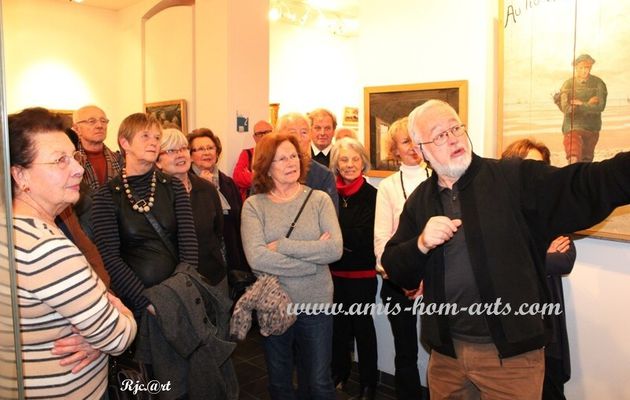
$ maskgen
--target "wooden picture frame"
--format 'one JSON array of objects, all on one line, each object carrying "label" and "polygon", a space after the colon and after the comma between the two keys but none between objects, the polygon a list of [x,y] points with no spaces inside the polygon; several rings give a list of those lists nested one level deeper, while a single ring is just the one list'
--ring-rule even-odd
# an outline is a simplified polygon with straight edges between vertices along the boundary
[{"label": "wooden picture frame", "polygon": [[[595,61],[591,66],[590,75],[604,82],[606,96],[596,95],[595,104],[600,105],[597,118],[601,115],[601,126],[592,161],[598,161],[609,158],[618,152],[630,150],[630,99],[627,94],[630,90],[630,72],[627,68],[627,39],[630,29],[625,22],[626,12],[630,12],[630,3],[611,0],[580,0],[565,2],[535,2],[519,0],[499,0],[499,84],[497,156],[511,143],[520,139],[529,138],[543,143],[550,149],[552,166],[563,166],[573,161],[568,157],[575,150],[568,140],[565,148],[565,132],[581,129],[580,108],[571,109],[569,97],[579,99],[580,93],[565,89],[582,79],[574,65],[589,57]],[[630,241],[630,205],[616,209],[604,222],[579,233],[599,238]]]},{"label": "wooden picture frame", "polygon": [[149,103],[144,104],[145,113],[152,115],[159,120],[163,128],[177,128],[185,134],[188,134],[187,125],[186,100],[182,99],[173,100]]},{"label": "wooden picture frame", "polygon": [[370,158],[371,169],[366,175],[376,177],[386,177],[398,170],[399,166],[397,160],[389,159],[385,140],[387,131],[390,125],[397,120],[408,115],[414,108],[431,99],[439,99],[447,102],[457,111],[463,123],[467,124],[467,106],[468,90],[467,81],[463,80],[387,86],[364,87],[364,125],[365,139],[364,144]]}]

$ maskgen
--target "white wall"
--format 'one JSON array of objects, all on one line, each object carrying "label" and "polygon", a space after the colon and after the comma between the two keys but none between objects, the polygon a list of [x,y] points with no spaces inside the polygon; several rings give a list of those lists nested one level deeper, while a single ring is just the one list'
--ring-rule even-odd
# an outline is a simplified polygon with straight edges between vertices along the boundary
[{"label": "white wall", "polygon": [[318,107],[324,107],[334,112],[341,127],[344,107],[358,107],[362,101],[362,85],[360,84],[358,72],[360,68],[358,55],[357,38],[334,36],[327,31],[316,27],[301,27],[281,22],[270,24],[270,81],[269,99],[270,103],[280,103],[279,116],[291,112],[306,113]]},{"label": "white wall", "polygon": [[164,9],[145,22],[145,60],[144,64],[145,80],[145,102],[157,102],[166,100],[185,99],[190,102],[193,96],[193,47],[194,43],[193,36],[193,6],[180,6]]},{"label": "white wall", "polygon": [[112,73],[118,62],[116,16],[114,12],[95,8],[77,7],[73,4],[47,0],[4,0],[3,5],[3,23],[7,104],[8,113],[18,111],[26,107],[41,106],[56,109],[75,109],[86,104],[101,104],[113,123],[117,119],[113,108],[118,94],[115,85],[116,74]]}]

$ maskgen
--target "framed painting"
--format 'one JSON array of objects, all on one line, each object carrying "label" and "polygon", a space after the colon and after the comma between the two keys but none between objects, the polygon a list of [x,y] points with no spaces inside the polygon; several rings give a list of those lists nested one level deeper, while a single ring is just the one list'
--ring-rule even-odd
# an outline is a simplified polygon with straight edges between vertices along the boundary
[{"label": "framed painting", "polygon": [[364,125],[365,139],[364,143],[370,157],[371,169],[367,176],[385,177],[398,170],[399,166],[397,161],[390,157],[388,153],[386,137],[390,125],[397,120],[406,116],[416,107],[431,99],[439,99],[447,102],[457,111],[463,123],[467,123],[467,80],[387,86],[364,87]]},{"label": "framed painting", "polygon": [[[520,139],[529,138],[545,144],[550,149],[551,163],[556,166],[563,166],[571,163],[597,161],[609,158],[618,152],[630,150],[630,70],[626,67],[630,61],[630,52],[626,51],[630,29],[624,18],[630,11],[630,3],[613,0],[573,0],[557,1],[501,0],[499,4],[500,25],[499,30],[499,73],[498,156],[510,144]],[[579,233],[596,237],[630,241],[630,206],[618,208],[606,221]]]},{"label": "framed painting", "polygon": [[359,109],[356,107],[344,107],[343,124],[341,125],[346,126],[356,126],[358,125],[359,117]]},{"label": "framed painting", "polygon": [[188,134],[187,127],[186,102],[183,98],[178,100],[174,100],[150,103],[145,103],[145,113],[155,117],[159,121],[163,128],[177,128],[185,134]]}]

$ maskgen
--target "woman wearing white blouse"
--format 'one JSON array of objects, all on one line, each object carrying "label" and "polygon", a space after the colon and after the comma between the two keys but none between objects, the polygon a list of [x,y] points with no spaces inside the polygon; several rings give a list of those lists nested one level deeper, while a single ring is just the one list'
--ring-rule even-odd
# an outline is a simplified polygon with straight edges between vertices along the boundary
[{"label": "woman wearing white blouse", "polygon": [[[389,304],[390,309],[400,303],[402,312],[396,315],[388,314],[394,338],[395,352],[395,380],[397,399],[421,398],[422,391],[420,375],[426,376],[426,361],[421,372],[418,368],[418,325],[417,316],[410,311],[403,311],[413,309],[413,299],[418,291],[407,291],[389,282],[380,261],[386,244],[398,227],[399,217],[406,200],[419,184],[428,178],[429,174],[426,165],[415,150],[407,129],[407,117],[392,123],[387,135],[389,154],[401,163],[399,171],[382,180],[378,188],[376,203],[374,235],[374,249],[377,260],[377,270],[383,278],[383,284],[381,290],[381,298],[384,304]],[[428,354],[421,348],[421,355],[428,361]]]}]

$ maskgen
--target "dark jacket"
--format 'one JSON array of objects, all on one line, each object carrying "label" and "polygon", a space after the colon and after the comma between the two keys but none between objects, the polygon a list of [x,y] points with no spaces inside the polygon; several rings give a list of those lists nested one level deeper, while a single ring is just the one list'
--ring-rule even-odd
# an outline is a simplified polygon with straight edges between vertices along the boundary
[{"label": "dark jacket", "polygon": [[193,173],[188,173],[192,188],[190,192],[190,196],[197,240],[199,248],[198,271],[209,280],[212,285],[215,285],[225,278],[226,274],[226,264],[221,251],[223,236],[223,216],[220,199],[216,188],[209,182],[204,179],[197,176]]},{"label": "dark jacket", "polygon": [[187,393],[190,400],[223,399],[238,400],[238,383],[230,357],[236,345],[232,342],[227,341],[229,317],[231,302],[216,288],[212,286],[188,264],[179,264],[171,277],[157,285],[148,289],[144,293],[156,310],[155,317],[145,311],[139,326],[135,359],[152,365],[154,378],[162,383],[171,382],[171,390],[160,392],[160,399],[168,400],[177,398]]},{"label": "dark jacket", "polygon": [[[580,163],[561,168],[548,166],[541,162],[526,160],[501,160],[483,159],[474,154],[471,164],[464,175],[455,183],[460,193],[462,220],[466,230],[466,241],[475,280],[482,302],[492,304],[500,297],[503,305],[510,304],[512,312],[507,315],[486,316],[490,333],[501,357],[510,357],[545,346],[550,327],[539,315],[513,315],[521,304],[546,303],[549,297],[546,285],[545,254],[551,239],[563,233],[584,229],[604,219],[614,208],[630,201],[630,153],[621,153],[612,159],[597,163]],[[417,248],[417,239],[430,217],[443,214],[437,183],[438,175],[434,174],[430,179],[422,183],[407,201],[401,215],[399,228],[386,246],[382,259],[382,263],[390,279],[403,288],[415,289],[424,278],[424,303],[445,303],[445,296],[443,247],[439,246],[425,255]],[[422,340],[435,351],[455,357],[447,316],[435,314],[422,315]]]},{"label": "dark jacket", "polygon": [[565,253],[555,252],[547,252],[546,257],[547,286],[550,292],[550,303],[560,303],[563,312],[559,315],[554,315],[550,317],[553,329],[553,335],[551,341],[545,348],[545,356],[562,360],[563,376],[565,382],[569,380],[571,375],[570,352],[566,323],[566,318],[564,297],[562,283],[562,276],[568,274],[572,271],[576,257],[576,249],[573,241],[571,240],[569,249]]},{"label": "dark jacket", "polygon": [[339,221],[343,239],[343,253],[342,258],[338,261],[330,264],[331,271],[358,271],[375,270],[376,261],[373,244],[374,242],[374,222],[377,190],[366,181],[364,181],[360,189],[354,194],[346,198],[347,206],[342,200],[342,206],[339,210]]},{"label": "dark jacket", "polygon": [[[166,246],[151,224],[147,220],[145,215],[132,209],[125,193],[120,175],[112,179],[108,184],[110,188],[115,208],[120,239],[120,253],[122,258],[140,279],[145,287],[150,287],[169,277],[173,272],[179,260]],[[156,170],[156,181],[155,202],[151,212],[160,225],[175,249],[178,249],[177,220],[174,212],[175,196],[171,185],[172,177]]]},{"label": "dark jacket", "polygon": [[222,172],[219,172],[219,189],[230,205],[231,209],[227,214],[224,214],[224,221],[223,234],[226,248],[227,268],[245,271],[252,271],[246,259],[243,249],[240,231],[242,200],[239,190],[233,180]]},{"label": "dark jacket", "polygon": [[326,193],[330,196],[335,206],[337,213],[339,210],[339,199],[334,176],[330,170],[317,162],[311,160],[305,184],[313,189],[324,191]]}]

